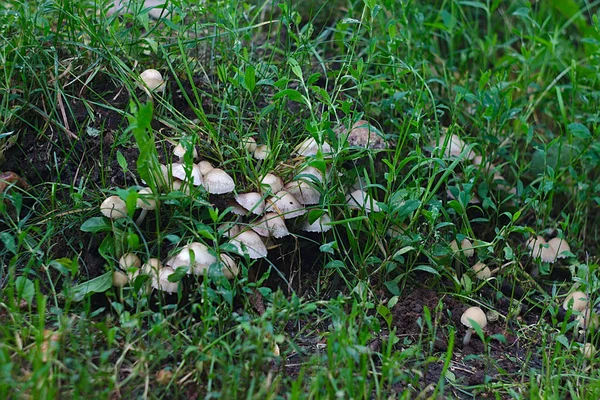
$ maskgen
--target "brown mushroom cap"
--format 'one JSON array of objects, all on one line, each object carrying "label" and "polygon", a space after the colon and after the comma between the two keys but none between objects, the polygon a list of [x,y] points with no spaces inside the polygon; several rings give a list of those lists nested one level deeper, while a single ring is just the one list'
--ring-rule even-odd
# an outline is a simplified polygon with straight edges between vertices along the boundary
[{"label": "brown mushroom cap", "polygon": [[117,270],[113,271],[113,286],[120,288],[126,286],[129,280],[127,275],[120,271]]},{"label": "brown mushroom cap", "polygon": [[582,312],[588,307],[588,298],[585,292],[579,291],[574,291],[568,295],[565,299],[563,303],[563,310],[567,310],[571,309],[575,311]]},{"label": "brown mushroom cap", "polygon": [[490,278],[492,274],[491,271],[487,265],[482,262],[477,262],[476,264],[472,266],[472,269],[476,275],[477,278],[482,280]]},{"label": "brown mushroom cap", "polygon": [[[383,149],[387,147],[387,143],[383,137],[382,133],[375,127],[366,120],[358,120],[352,127],[347,135],[347,141],[350,146],[354,146],[373,149]],[[340,136],[344,137],[346,133],[346,129],[343,127],[338,130]]]}]

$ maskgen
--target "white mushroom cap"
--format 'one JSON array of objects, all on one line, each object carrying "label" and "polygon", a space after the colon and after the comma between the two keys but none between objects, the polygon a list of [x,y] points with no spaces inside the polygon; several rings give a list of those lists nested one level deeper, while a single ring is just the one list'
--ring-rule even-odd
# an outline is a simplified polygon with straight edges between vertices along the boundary
[{"label": "white mushroom cap", "polygon": [[156,200],[152,198],[153,193],[151,188],[146,187],[139,190],[138,193],[138,198],[136,202],[136,207],[146,210],[156,210]]},{"label": "white mushroom cap", "polygon": [[278,192],[273,196],[267,199],[267,206],[265,209],[266,212],[276,212],[282,215],[285,219],[289,219],[297,217],[306,213],[306,210],[300,202],[293,196],[289,193],[283,190]]},{"label": "white mushroom cap", "polygon": [[175,272],[173,268],[166,266],[158,270],[158,274],[153,276],[151,286],[154,288],[171,294],[177,292],[179,287],[180,282],[170,282],[167,278]]},{"label": "white mushroom cap", "polygon": [[322,145],[319,145],[314,138],[310,137],[302,142],[295,148],[293,153],[298,155],[308,157],[306,156],[311,156],[316,155],[320,148],[324,155],[332,153],[331,146],[327,142],[323,141]]},{"label": "white mushroom cap", "polygon": [[296,180],[292,181],[285,185],[283,189],[289,193],[297,199],[301,204],[306,205],[318,204],[320,200],[320,192],[314,188],[308,183],[302,180]]},{"label": "white mushroom cap", "polygon": [[283,186],[283,182],[281,178],[271,173],[267,173],[261,181],[260,184],[263,191],[267,192],[276,193],[282,190]]},{"label": "white mushroom cap", "polygon": [[592,312],[591,308],[588,307],[577,316],[576,320],[580,328],[585,329],[597,329],[600,321],[596,313]]},{"label": "white mushroom cap", "polygon": [[222,263],[224,265],[221,270],[224,275],[227,279],[232,279],[239,274],[239,267],[233,258],[226,254],[221,254],[220,258]]},{"label": "white mushroom cap", "polygon": [[548,241],[548,245],[554,250],[556,257],[557,258],[565,258],[568,256],[562,253],[566,252],[570,252],[571,250],[569,245],[565,240],[558,237],[556,237]]},{"label": "white mushroom cap", "polygon": [[[181,251],[175,256],[168,260],[165,264],[175,269],[179,267],[187,266],[191,267],[187,274],[203,275],[210,265],[217,261],[216,257],[210,253],[208,247],[199,242],[193,242],[182,247]],[[194,263],[192,266],[192,256],[193,255]]]},{"label": "white mushroom cap", "polygon": [[586,344],[581,347],[581,351],[585,358],[591,359],[594,358],[595,354],[596,354],[596,350],[593,344],[591,343],[584,343]]},{"label": "white mushroom cap", "polygon": [[190,194],[190,185],[179,179],[175,178],[174,177],[172,184],[172,190],[175,191],[180,191],[188,195]]},{"label": "white mushroom cap", "polygon": [[491,271],[487,265],[482,262],[477,262],[476,264],[472,266],[472,269],[476,275],[477,278],[480,279],[484,280],[490,278],[492,274]]},{"label": "white mushroom cap", "polygon": [[269,212],[260,218],[252,228],[255,232],[264,237],[272,236],[275,238],[281,238],[290,235],[283,218],[278,214],[273,212]]},{"label": "white mushroom cap", "polygon": [[237,202],[233,200],[228,200],[227,203],[228,207],[230,207],[233,214],[241,216],[246,216],[249,212],[244,208]]},{"label": "white mushroom cap", "polygon": [[311,225],[307,219],[302,223],[301,229],[307,232],[325,232],[329,231],[332,227],[330,224],[331,220],[328,213],[323,213],[320,217],[315,220]]},{"label": "white mushroom cap", "polygon": [[[187,181],[186,168],[184,164],[180,163],[172,163],[172,176],[183,181]],[[191,183],[195,186],[199,186],[203,185],[203,179],[199,167],[193,164],[191,168],[191,179],[192,177]]]},{"label": "white mushroom cap", "polygon": [[103,201],[100,207],[101,213],[108,218],[115,219],[127,217],[127,207],[125,202],[118,196],[110,196]]},{"label": "white mushroom cap", "polygon": [[214,168],[210,162],[203,160],[204,161],[200,161],[197,165],[202,176],[204,176]]},{"label": "white mushroom cap", "polygon": [[[352,127],[347,137],[348,142],[350,146],[356,146],[374,149],[382,149],[387,147],[387,143],[382,136],[380,131],[366,120],[358,120]],[[343,133],[345,129],[341,129],[341,133]]]},{"label": "white mushroom cap", "polygon": [[141,261],[139,257],[135,254],[133,253],[126,253],[121,256],[119,260],[119,268],[124,271],[128,271],[132,268],[140,269],[141,265]]},{"label": "white mushroom cap", "polygon": [[307,166],[300,171],[298,175],[298,180],[303,180],[308,182],[313,181],[323,183],[324,179],[324,175],[322,171],[315,167],[311,166]]},{"label": "white mushroom cap", "polygon": [[[267,249],[260,237],[254,232],[249,230],[242,232],[229,241],[234,245],[238,250],[241,254],[247,254],[251,259],[255,259],[262,258],[267,256]],[[243,250],[245,246],[246,250]]]},{"label": "white mushroom cap", "polygon": [[113,272],[113,286],[120,288],[126,286],[129,281],[128,276],[124,273],[120,271],[116,270],[114,271]]},{"label": "white mushroom cap", "polygon": [[371,201],[371,197],[363,190],[358,189],[354,191],[347,195],[346,200],[350,208],[357,209],[364,209],[366,213],[372,212],[379,212],[380,210],[379,206],[377,205],[375,201]]},{"label": "white mushroom cap", "polygon": [[576,291],[569,294],[565,299],[563,303],[563,310],[567,310],[571,309],[575,311],[582,312],[588,307],[588,298],[586,293],[580,291]]},{"label": "white mushroom cap", "polygon": [[263,160],[269,157],[271,152],[270,148],[266,145],[260,145],[255,148],[254,153],[254,157],[259,160]]},{"label": "white mushroom cap", "polygon": [[162,76],[160,72],[154,69],[147,69],[140,74],[141,79],[147,88],[151,91],[160,90],[161,92],[164,88],[164,81]]},{"label": "white mushroom cap", "polygon": [[450,242],[450,246],[454,252],[455,253],[461,252],[463,253],[465,257],[469,258],[473,256],[474,254],[474,250],[472,242],[469,239],[465,238],[461,241],[461,245],[459,249],[459,247],[455,239],[454,241]]},{"label": "white mushroom cap", "polygon": [[530,248],[530,255],[534,258],[541,258],[542,261],[547,262],[553,263],[556,258],[556,252],[554,248],[547,243],[543,237],[539,236],[535,238],[531,238],[527,243],[528,248]]},{"label": "white mushroom cap", "polygon": [[158,271],[162,268],[162,264],[158,258],[150,258],[141,268],[141,273],[148,275],[157,275]]},{"label": "white mushroom cap", "polygon": [[[176,145],[173,151],[174,156],[178,157],[180,159],[184,158],[184,157],[186,153],[186,148],[180,143]],[[198,157],[198,153],[195,147],[191,147],[192,153],[192,159],[197,159]]]},{"label": "white mushroom cap", "polygon": [[227,222],[222,224],[218,227],[218,231],[222,232],[223,236],[231,238],[237,236],[240,232],[240,225],[237,223],[231,222]]},{"label": "white mushroom cap", "polygon": [[480,307],[470,307],[462,314],[461,319],[462,324],[469,328],[473,328],[472,321],[477,323],[482,329],[486,327],[487,323],[487,319],[485,314]]},{"label": "white mushroom cap", "polygon": [[241,143],[246,151],[247,150],[250,153],[254,153],[257,148],[257,144],[255,139],[252,137],[242,138]]},{"label": "white mushroom cap", "polygon": [[238,204],[246,210],[251,212],[257,215],[261,215],[263,213],[265,206],[265,202],[262,195],[256,192],[250,192],[248,193],[240,194],[234,198]]},{"label": "white mushroom cap", "polygon": [[208,192],[212,194],[223,194],[233,192],[235,188],[235,184],[231,176],[230,176],[223,170],[218,168],[214,168],[207,173],[204,177],[204,184]]}]

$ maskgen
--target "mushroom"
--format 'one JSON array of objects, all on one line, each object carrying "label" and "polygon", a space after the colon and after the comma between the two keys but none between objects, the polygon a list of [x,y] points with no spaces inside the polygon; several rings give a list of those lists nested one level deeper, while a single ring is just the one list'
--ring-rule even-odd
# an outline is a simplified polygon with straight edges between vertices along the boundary
[{"label": "mushroom", "polygon": [[213,169],[214,169],[213,165],[209,162],[204,160],[205,161],[200,161],[197,165],[202,176],[204,176]]},{"label": "mushroom", "polygon": [[126,272],[128,277],[133,280],[138,273],[141,266],[141,261],[139,257],[133,253],[126,253],[121,256],[119,260],[119,267],[121,270]]},{"label": "mushroom", "polygon": [[585,343],[580,349],[585,358],[591,359],[594,358],[595,354],[596,354],[596,350],[593,344],[591,343]]},{"label": "mushroom", "polygon": [[271,173],[267,173],[260,182],[261,190],[264,188],[266,193],[277,193],[283,189],[283,182],[281,178]]},{"label": "mushroom", "polygon": [[222,272],[227,279],[232,279],[239,274],[239,268],[237,264],[233,258],[226,254],[221,254],[220,258],[223,265],[221,269]]},{"label": "mushroom", "polygon": [[[387,147],[387,144],[383,137],[382,133],[375,127],[366,120],[359,120],[354,123],[347,136],[348,145],[359,147],[374,149],[383,149]],[[340,128],[340,134],[345,134],[345,128]]]},{"label": "mushroom", "polygon": [[235,188],[235,184],[231,176],[221,169],[217,168],[212,168],[204,177],[204,184],[209,194],[223,194],[232,192]]},{"label": "mushroom", "polygon": [[306,205],[318,204],[320,200],[320,192],[314,188],[308,183],[302,180],[296,180],[288,183],[282,188],[289,193],[297,199],[301,204]]},{"label": "mushroom", "polygon": [[325,141],[321,144],[317,143],[316,139],[311,137],[307,139],[302,142],[295,148],[293,153],[297,155],[305,157],[310,156],[316,155],[320,148],[323,154],[331,154],[332,150],[330,145]]},{"label": "mushroom", "polygon": [[571,250],[569,245],[565,240],[558,237],[555,237],[547,242],[550,248],[554,250],[556,259],[557,258],[567,258],[568,256],[564,254],[565,252],[570,253]]},{"label": "mushroom", "polygon": [[288,192],[282,190],[278,192],[267,200],[267,205],[265,209],[266,212],[276,212],[283,216],[285,219],[289,219],[297,217],[302,215],[306,213],[306,210],[298,200]]},{"label": "mushroom", "polygon": [[268,213],[261,217],[252,228],[252,229],[261,236],[266,237],[272,236],[275,238],[281,238],[289,235],[290,234],[285,224],[283,217],[276,213],[272,212],[268,212]]},{"label": "mushroom", "polygon": [[250,153],[254,153],[257,148],[257,144],[255,139],[252,137],[246,137],[248,138],[243,138],[240,142],[245,150],[249,152]]},{"label": "mushroom", "polygon": [[474,331],[473,328],[475,322],[481,329],[486,327],[487,323],[487,319],[485,314],[480,307],[470,307],[462,314],[461,319],[461,323],[467,327],[467,331],[463,340],[463,345],[466,346],[470,343],[471,336]]},{"label": "mushroom", "polygon": [[236,202],[242,207],[246,210],[253,213],[253,214],[260,215],[264,212],[265,204],[263,197],[260,193],[256,192],[250,192],[248,193],[240,194],[235,197]]},{"label": "mushroom", "polygon": [[320,217],[315,220],[311,225],[308,219],[305,220],[301,226],[301,229],[307,232],[325,232],[329,231],[332,227],[330,224],[331,220],[328,213],[323,213]]},{"label": "mushroom", "polygon": [[364,209],[366,213],[375,212],[379,212],[380,210],[379,206],[375,203],[367,193],[363,190],[358,189],[354,191],[347,195],[346,199],[348,206],[352,209]]},{"label": "mushroom", "polygon": [[540,236],[535,237],[537,238],[532,238],[527,242],[527,246],[530,250],[530,255],[534,258],[540,258],[544,262],[548,262],[553,263],[556,258],[556,250],[546,242],[544,238]]},{"label": "mushroom", "polygon": [[[165,262],[166,265],[174,269],[181,267],[191,267],[186,273],[200,276],[203,275],[210,265],[216,262],[217,258],[209,252],[208,247],[199,242],[192,242],[187,245],[182,247],[178,254]],[[192,262],[192,255],[193,257],[193,265]]]},{"label": "mushroom", "polygon": [[574,291],[568,295],[565,299],[563,303],[563,309],[567,311],[570,309],[582,313],[588,306],[588,297],[584,292],[580,291]]},{"label": "mushroom", "polygon": [[478,279],[484,280],[490,278],[492,275],[492,273],[488,266],[482,262],[478,262],[472,266],[472,269]]},{"label": "mushroom", "polygon": [[155,210],[157,205],[156,200],[151,197],[153,194],[151,188],[146,187],[139,190],[138,193],[138,198],[136,202],[136,207],[143,209],[135,222],[138,227],[142,223],[146,216],[149,210]]},{"label": "mushroom", "polygon": [[140,77],[145,86],[151,91],[160,91],[164,90],[164,81],[162,76],[160,72],[154,69],[147,69],[140,74]]},{"label": "mushroom", "polygon": [[188,171],[191,171],[189,176],[191,179],[191,184],[195,186],[199,186],[203,185],[203,177],[200,168],[196,165],[192,163],[191,170],[186,167],[185,164],[179,163],[173,163],[171,173],[173,177],[185,182],[188,181]]},{"label": "mushroom", "polygon": [[152,288],[160,290],[172,294],[178,291],[179,286],[179,282],[172,282],[168,280],[169,276],[175,272],[174,269],[168,266],[160,268],[157,275],[156,273],[152,278]]},{"label": "mushroom", "polygon": [[127,216],[127,207],[125,202],[119,196],[113,195],[104,200],[100,206],[100,210],[102,214],[111,219],[116,219],[123,218]]},{"label": "mushroom", "polygon": [[[445,134],[440,136],[437,146],[446,146],[444,155],[447,157],[458,157],[464,150],[467,146],[466,145],[459,136],[455,134],[451,134],[449,139],[447,139],[448,134]],[[476,156],[474,152],[470,151],[466,156],[466,159],[471,160]]]},{"label": "mushroom", "polygon": [[267,249],[263,242],[258,234],[250,230],[248,230],[240,233],[232,239],[230,241],[237,249],[240,254],[246,254],[252,259],[263,258],[267,256]]},{"label": "mushroom", "polygon": [[468,239],[464,238],[461,242],[459,247],[456,240],[454,240],[450,242],[450,246],[454,252],[455,253],[462,252],[465,257],[469,258],[473,256],[474,254],[474,250],[472,242]]},{"label": "mushroom", "polygon": [[129,280],[127,275],[120,271],[116,270],[114,271],[113,272],[113,286],[120,288],[124,287],[128,282]]},{"label": "mushroom", "polygon": [[268,158],[271,152],[270,148],[266,145],[260,145],[255,148],[253,155],[254,154],[255,159],[262,160]]},{"label": "mushroom", "polygon": [[[188,151],[186,147],[185,147],[180,143],[175,146],[175,147],[173,151],[173,155],[177,157],[181,160],[185,157],[185,155]],[[198,153],[195,147],[193,146],[191,147],[192,153],[192,159],[197,159],[198,157]]]}]

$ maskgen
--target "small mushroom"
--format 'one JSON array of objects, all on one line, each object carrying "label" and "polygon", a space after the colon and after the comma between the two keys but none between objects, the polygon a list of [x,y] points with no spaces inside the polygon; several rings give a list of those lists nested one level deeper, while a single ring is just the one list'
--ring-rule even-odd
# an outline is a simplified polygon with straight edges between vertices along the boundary
[{"label": "small mushroom", "polygon": [[233,192],[235,188],[235,184],[231,176],[221,169],[217,168],[212,168],[204,177],[204,184],[208,192],[212,194],[223,194]]},{"label": "small mushroom", "polygon": [[[360,147],[374,149],[383,149],[387,147],[387,144],[380,131],[366,120],[359,120],[354,123],[347,136],[347,141],[350,146]],[[341,135],[345,133],[345,129],[341,128],[340,131]]]},{"label": "small mushroom", "polygon": [[127,217],[127,207],[125,202],[118,196],[114,195],[115,196],[110,196],[101,203],[100,209],[101,213],[107,217],[111,219],[117,219]]},{"label": "small mushroom", "polygon": [[264,177],[260,182],[261,190],[266,193],[277,193],[283,189],[283,182],[281,178],[271,173],[267,173]]},{"label": "small mushroom", "polygon": [[114,271],[113,272],[113,286],[120,288],[124,287],[128,282],[129,280],[127,275],[120,271],[116,270]]},{"label": "small mushroom", "polygon": [[472,266],[472,269],[478,279],[484,280],[490,278],[492,275],[492,273],[488,266],[482,262],[478,262]]},{"label": "small mushroom", "polygon": [[281,215],[286,219],[294,218],[302,215],[306,213],[306,210],[298,200],[288,192],[281,190],[267,200],[267,205],[265,209],[266,212],[276,212]]},{"label": "small mushroom", "polygon": [[320,217],[315,220],[311,225],[308,219],[305,220],[301,226],[301,229],[307,232],[316,232],[320,233],[329,231],[332,228],[331,223],[331,219],[327,213],[323,213]]},{"label": "small mushroom", "polygon": [[464,238],[461,242],[459,247],[456,240],[454,240],[450,242],[450,246],[454,252],[455,253],[463,252],[462,253],[463,255],[468,258],[472,257],[475,254],[472,242],[467,238]]},{"label": "small mushroom", "polygon": [[263,213],[265,206],[265,202],[263,197],[260,193],[256,192],[250,192],[248,193],[240,194],[235,197],[236,202],[242,207],[246,210],[253,213],[253,214],[260,215]]},{"label": "small mushroom", "polygon": [[137,226],[141,225],[141,224],[146,217],[149,210],[156,210],[157,203],[155,199],[151,197],[153,194],[151,188],[146,187],[139,190],[138,193],[138,198],[136,202],[136,207],[143,209],[135,222]]},{"label": "small mushroom", "polygon": [[285,185],[283,189],[289,193],[297,199],[301,204],[306,205],[318,204],[320,200],[321,195],[319,191],[314,188],[308,183],[302,180],[296,180],[292,181]]},{"label": "small mushroom", "polygon": [[532,238],[527,242],[527,246],[530,250],[531,257],[536,258],[540,258],[544,262],[554,263],[556,256],[556,252],[554,248],[547,243],[543,237],[537,236],[536,238]]},{"label": "small mushroom", "polygon": [[246,254],[252,259],[263,258],[267,256],[267,249],[260,237],[260,236],[253,231],[248,230],[243,232],[242,232],[230,240],[230,243],[234,245],[238,250],[240,254]]},{"label": "small mushroom", "polygon": [[233,258],[226,254],[221,254],[220,258],[223,265],[221,269],[222,272],[227,279],[232,279],[239,274],[239,267]]},{"label": "small mushroom", "polygon": [[485,314],[480,307],[470,307],[462,314],[461,319],[461,323],[467,327],[467,331],[463,340],[463,345],[466,346],[468,345],[471,339],[472,333],[474,332],[473,327],[475,322],[482,330],[486,327],[487,323],[487,319]]},{"label": "small mushroom", "polygon": [[196,164],[192,164],[189,177],[191,178],[191,181],[188,181],[188,177],[186,169],[187,169],[185,165],[181,163],[173,163],[171,172],[173,177],[185,182],[191,182],[192,185],[197,186],[203,186],[203,177],[200,169]]},{"label": "small mushroom", "polygon": [[258,220],[254,226],[252,226],[252,230],[253,230],[261,236],[266,237],[271,236],[275,238],[281,238],[289,235],[290,234],[287,228],[283,217],[276,213],[272,212],[268,212]]},{"label": "small mushroom", "polygon": [[569,244],[565,241],[567,240],[557,237],[554,238],[548,241],[548,243],[549,247],[553,249],[555,253],[556,258],[567,258],[568,256],[564,254],[565,252],[570,253],[571,250]]},{"label": "small mushroom", "polygon": [[591,359],[595,357],[596,351],[595,346],[591,343],[584,343],[586,344],[581,347],[581,352],[584,356],[586,358]]},{"label": "small mushroom", "polygon": [[166,266],[159,270],[157,275],[155,274],[152,278],[152,282],[151,286],[156,289],[172,294],[178,291],[179,285],[180,282],[172,282],[168,280],[169,276],[175,272],[173,268]]},{"label": "small mushroom", "polygon": [[128,278],[132,280],[137,276],[141,267],[141,261],[139,257],[133,253],[126,253],[121,256],[119,260],[119,268],[127,273]]},{"label": "small mushroom", "polygon": [[260,145],[255,148],[255,149],[253,154],[255,158],[259,160],[263,160],[269,157],[271,152],[270,148],[266,145]]},{"label": "small mushroom", "polygon": [[160,91],[164,90],[164,81],[162,76],[160,72],[154,69],[147,69],[140,74],[140,77],[145,86],[151,91]]},{"label": "small mushroom", "polygon": [[197,165],[202,176],[204,177],[209,172],[213,169],[214,169],[213,165],[209,162],[204,160],[205,161],[200,161]]},{"label": "small mushroom", "polygon": [[250,153],[254,153],[257,148],[257,144],[255,139],[252,137],[246,137],[248,138],[243,138],[240,142],[245,150],[249,152]]},{"label": "small mushroom", "polygon": [[568,295],[565,299],[563,303],[563,309],[567,311],[570,309],[582,313],[588,306],[588,299],[587,295],[583,292],[579,291],[574,291]]},{"label": "small mushroom", "polygon": [[349,207],[353,209],[364,209],[366,213],[375,212],[379,212],[380,210],[379,206],[374,202],[368,194],[363,190],[358,189],[354,191],[347,195],[346,200]]},{"label": "small mushroom", "polygon": [[[166,265],[174,269],[187,266],[190,267],[188,274],[192,274],[199,276],[204,275],[206,270],[214,263],[217,261],[216,257],[210,253],[208,247],[199,242],[192,242],[187,245],[182,247],[178,254],[165,262]],[[192,262],[192,255],[193,257],[193,265]]]},{"label": "small mushroom", "polygon": [[[187,149],[180,143],[175,146],[175,147],[173,151],[173,155],[177,157],[181,160],[183,160],[187,151]],[[195,147],[191,147],[192,153],[192,159],[197,159],[198,157],[198,153]]]},{"label": "small mushroom", "polygon": [[316,139],[311,137],[307,139],[302,142],[295,148],[293,153],[297,155],[305,157],[312,156],[317,154],[319,149],[320,149],[323,154],[331,154],[332,152],[331,147],[328,143],[324,141],[321,145],[317,143]]}]

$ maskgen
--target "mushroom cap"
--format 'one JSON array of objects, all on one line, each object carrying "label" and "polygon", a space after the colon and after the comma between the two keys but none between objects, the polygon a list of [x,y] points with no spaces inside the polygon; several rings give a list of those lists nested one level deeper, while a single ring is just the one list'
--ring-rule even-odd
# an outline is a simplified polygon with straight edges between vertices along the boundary
[{"label": "mushroom cap", "polygon": [[329,224],[331,223],[331,219],[328,213],[323,213],[320,217],[315,220],[311,225],[308,219],[305,220],[301,226],[301,229],[307,232],[327,232],[333,227]]},{"label": "mushroom cap", "polygon": [[240,233],[241,229],[239,224],[234,222],[227,222],[222,224],[216,229],[221,232],[223,236],[231,238],[236,236]]},{"label": "mushroom cap", "polygon": [[321,193],[313,187],[308,183],[302,180],[296,180],[288,183],[282,188],[289,193],[297,199],[301,204],[306,205],[319,204]]},{"label": "mushroom cap", "polygon": [[324,175],[322,171],[315,167],[309,165],[301,170],[298,174],[297,180],[302,180],[308,182],[313,181],[323,183],[324,179]]},{"label": "mushroom cap", "polygon": [[289,219],[297,217],[306,213],[306,210],[300,202],[296,198],[286,191],[281,190],[274,195],[267,199],[267,205],[265,209],[266,212],[276,212],[283,216],[285,219]]},{"label": "mushroom cap", "polygon": [[126,253],[121,256],[119,260],[119,268],[124,271],[128,271],[130,269],[134,267],[138,269],[141,267],[141,260],[136,254],[132,253]]},{"label": "mushroom cap", "polygon": [[129,280],[128,276],[124,273],[118,270],[114,270],[116,271],[113,271],[113,286],[120,288],[126,286],[129,281]]},{"label": "mushroom cap", "polygon": [[227,206],[231,208],[231,212],[236,215],[242,216],[246,216],[249,212],[244,208],[237,202],[233,200],[228,200],[227,202]]},{"label": "mushroom cap", "polygon": [[155,210],[157,205],[156,200],[152,198],[153,193],[151,188],[147,187],[139,190],[138,193],[138,198],[136,202],[136,207],[146,210]]},{"label": "mushroom cap", "polygon": [[450,246],[454,252],[455,253],[461,252],[463,253],[465,257],[469,258],[473,256],[474,254],[474,250],[472,242],[469,239],[465,238],[461,241],[460,249],[459,247],[456,241],[457,240],[454,240],[450,242]]},{"label": "mushroom cap", "polygon": [[[358,120],[353,125],[348,134],[347,139],[350,146],[355,146],[373,149],[383,149],[387,147],[387,143],[382,136],[381,132],[366,120]],[[342,129],[341,133],[344,133],[345,129]]]},{"label": "mushroom cap", "polygon": [[150,258],[147,262],[142,265],[141,269],[141,273],[148,275],[156,275],[161,268],[162,268],[162,264],[158,258]]},{"label": "mushroom cap", "polygon": [[246,210],[252,212],[253,214],[260,215],[263,213],[265,206],[265,202],[263,197],[260,193],[256,192],[250,192],[248,193],[240,194],[235,197],[236,202],[242,207]]},{"label": "mushroom cap", "polygon": [[268,146],[263,144],[256,147],[253,154],[255,158],[259,160],[263,160],[269,157],[270,156],[271,150]]},{"label": "mushroom cap", "polygon": [[586,344],[581,347],[581,351],[585,358],[591,359],[595,356],[596,352],[596,350],[593,344],[591,343],[584,343]]},{"label": "mushroom cap", "polygon": [[[181,159],[185,156],[186,152],[186,148],[180,143],[175,146],[173,151],[173,155]],[[191,147],[192,153],[192,159],[194,159],[198,158],[198,153],[195,147],[193,146]]]},{"label": "mushroom cap", "polygon": [[373,212],[379,212],[380,210],[379,206],[377,205],[375,201],[371,201],[371,197],[363,190],[357,189],[359,190],[355,190],[346,196],[346,200],[349,207],[353,209],[364,209],[366,213]]},{"label": "mushroom cap", "polygon": [[235,188],[235,184],[231,176],[221,169],[217,168],[212,168],[204,177],[204,184],[208,192],[212,194],[223,194],[233,192]]},{"label": "mushroom cap", "polygon": [[155,274],[152,278],[151,286],[155,289],[157,289],[171,294],[177,292],[179,287],[179,282],[170,282],[167,278],[175,272],[173,268],[166,266],[158,270],[158,274]]},{"label": "mushroom cap", "polygon": [[197,165],[201,174],[204,176],[210,171],[214,168],[212,164],[210,162],[203,160],[204,161],[200,161]]},{"label": "mushroom cap", "polygon": [[472,269],[478,279],[482,279],[483,280],[487,279],[491,277],[491,271],[487,265],[482,262],[478,262],[472,266]]},{"label": "mushroom cap", "polygon": [[581,314],[577,316],[576,320],[580,328],[586,329],[590,328],[597,329],[600,321],[597,314],[592,311],[591,308],[586,308]]},{"label": "mushroom cap", "polygon": [[462,314],[461,319],[462,324],[469,328],[473,328],[472,321],[476,322],[482,329],[486,327],[487,323],[487,319],[485,314],[480,307],[470,307]]},{"label": "mushroom cap", "polygon": [[241,143],[246,150],[250,153],[254,153],[257,149],[257,145],[256,140],[252,137],[248,137],[241,140]]},{"label": "mushroom cap", "polygon": [[234,259],[228,255],[223,253],[220,256],[221,261],[224,265],[221,269],[222,272],[227,279],[232,279],[239,274],[239,267]]},{"label": "mushroom cap", "polygon": [[[181,163],[173,163],[171,172],[173,177],[183,181],[187,181],[186,166]],[[191,168],[191,179],[192,177],[191,183],[195,186],[199,186],[203,185],[203,178],[200,169],[197,165],[193,164]]]},{"label": "mushroom cap", "polygon": [[[199,242],[192,242],[187,245],[182,247],[178,254],[166,261],[165,265],[173,268],[174,269],[185,266],[189,266],[188,274],[203,275],[210,265],[217,261],[216,257],[210,253],[208,247]],[[191,264],[193,254],[194,265]]]},{"label": "mushroom cap", "polygon": [[[447,157],[458,157],[466,147],[465,143],[459,136],[455,134],[451,134],[450,138],[447,139],[447,134],[445,134],[440,136],[437,146],[444,146],[447,140],[449,140],[444,154]],[[470,151],[466,156],[467,159],[472,160],[475,156],[474,152]]]},{"label": "mushroom cap", "polygon": [[101,203],[100,210],[103,215],[109,218],[114,219],[122,218],[127,217],[127,207],[125,202],[118,196],[114,195],[110,196]]},{"label": "mushroom cap", "polygon": [[563,303],[563,309],[566,310],[572,309],[572,310],[580,312],[584,311],[588,306],[588,298],[585,292],[579,291],[574,291],[568,295],[565,299]]},{"label": "mushroom cap", "polygon": [[562,253],[567,252],[571,252],[571,250],[569,244],[565,241],[567,240],[556,237],[547,242],[550,247],[554,250],[557,259],[558,258],[567,258],[568,256]]},{"label": "mushroom cap", "polygon": [[141,79],[147,88],[151,91],[160,90],[164,90],[164,80],[161,73],[155,69],[145,69],[140,75]]},{"label": "mushroom cap", "polygon": [[266,237],[272,236],[275,238],[281,238],[289,235],[290,234],[286,226],[284,219],[278,214],[273,212],[269,212],[257,220],[257,221],[253,227],[252,225],[252,229],[261,236]]},{"label": "mushroom cap", "polygon": [[542,236],[538,236],[530,239],[527,243],[527,246],[530,250],[531,257],[536,258],[540,257],[542,261],[547,262],[553,263],[556,258],[556,252],[554,248],[548,244]]},{"label": "mushroom cap", "polygon": [[[252,259],[263,258],[267,256],[267,249],[260,237],[260,236],[253,231],[249,230],[240,233],[229,241],[234,245],[238,250],[241,254],[247,254]],[[245,246],[246,252],[244,249]]]},{"label": "mushroom cap", "polygon": [[281,178],[271,173],[267,173],[264,177],[260,182],[261,190],[268,193],[277,193],[283,189],[283,182]]},{"label": "mushroom cap", "polygon": [[188,195],[190,194],[190,185],[180,179],[174,178],[172,184],[172,191],[180,191]]},{"label": "mushroom cap", "polygon": [[299,144],[294,150],[293,154],[306,157],[316,155],[320,148],[323,154],[332,154],[331,146],[324,140],[321,146],[314,137],[310,137]]}]

